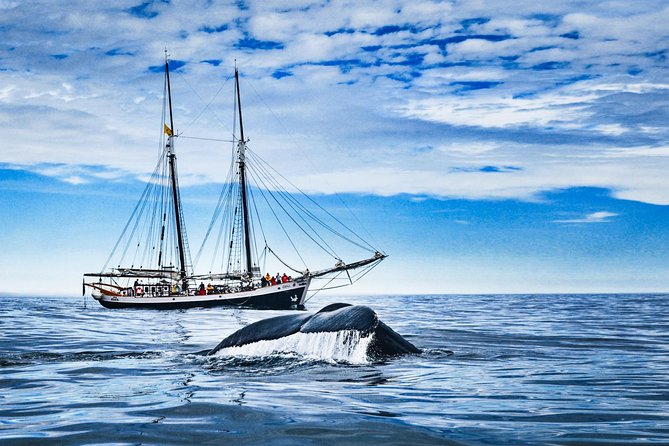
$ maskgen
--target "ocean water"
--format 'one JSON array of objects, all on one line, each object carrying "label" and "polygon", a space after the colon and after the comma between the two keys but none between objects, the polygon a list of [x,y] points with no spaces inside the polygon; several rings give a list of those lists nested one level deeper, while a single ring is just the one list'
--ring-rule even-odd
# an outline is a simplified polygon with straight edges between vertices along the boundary
[{"label": "ocean water", "polygon": [[425,352],[371,363],[359,351],[366,340],[349,336],[286,340],[286,346],[232,351],[211,358],[199,354],[245,324],[287,312],[216,308],[163,312],[147,310],[108,310],[89,299],[85,309],[81,298],[0,297],[0,445],[154,444],[317,445],[417,445],[440,444],[500,445],[669,444],[669,295],[541,295],[317,297],[307,303],[310,312],[336,301],[370,305],[388,325]]}]

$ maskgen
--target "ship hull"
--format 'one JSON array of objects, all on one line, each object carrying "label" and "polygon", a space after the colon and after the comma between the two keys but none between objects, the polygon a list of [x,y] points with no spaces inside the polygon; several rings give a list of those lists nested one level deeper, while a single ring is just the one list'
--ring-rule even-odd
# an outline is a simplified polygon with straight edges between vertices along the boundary
[{"label": "ship hull", "polygon": [[222,306],[279,310],[298,309],[303,308],[309,283],[308,281],[303,283],[291,282],[279,285],[232,293],[200,295],[178,295],[154,297],[150,296],[113,296],[101,294],[92,296],[103,306],[112,309],[127,308],[134,308],[168,310],[179,309],[215,307]]}]

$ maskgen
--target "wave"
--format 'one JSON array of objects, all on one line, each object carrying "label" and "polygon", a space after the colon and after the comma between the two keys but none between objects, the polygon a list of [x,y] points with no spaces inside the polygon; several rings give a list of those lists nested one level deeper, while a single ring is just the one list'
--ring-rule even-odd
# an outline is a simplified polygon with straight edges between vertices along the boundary
[{"label": "wave", "polygon": [[39,351],[14,354],[9,354],[0,356],[0,368],[4,367],[19,366],[44,363],[75,362],[84,361],[107,361],[121,359],[137,359],[154,358],[160,356],[161,352],[152,352],[148,351],[140,352],[97,351],[89,351],[61,353],[56,353]]}]

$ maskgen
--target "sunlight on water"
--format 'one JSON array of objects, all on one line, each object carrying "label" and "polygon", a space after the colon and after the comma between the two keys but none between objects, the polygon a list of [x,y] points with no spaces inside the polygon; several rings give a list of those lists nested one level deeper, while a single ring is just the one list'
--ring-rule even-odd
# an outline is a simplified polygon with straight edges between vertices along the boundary
[{"label": "sunlight on water", "polygon": [[271,355],[298,355],[308,359],[333,362],[341,362],[353,364],[368,364],[367,349],[373,338],[373,335],[362,336],[360,332],[352,330],[346,330],[337,332],[309,333],[303,333],[299,332],[286,337],[274,340],[264,340],[237,347],[228,347],[217,352],[215,356],[226,356],[263,357]]}]

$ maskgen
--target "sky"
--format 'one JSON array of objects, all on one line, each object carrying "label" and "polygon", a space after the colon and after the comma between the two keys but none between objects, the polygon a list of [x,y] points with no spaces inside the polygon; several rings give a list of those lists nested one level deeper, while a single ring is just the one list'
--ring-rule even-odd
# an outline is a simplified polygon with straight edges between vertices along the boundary
[{"label": "sky", "polygon": [[[516,1],[394,1],[70,1],[66,2],[0,0],[0,185],[0,293],[79,294],[82,273],[101,269],[153,169],[160,146],[164,50],[170,52],[175,128],[183,136],[229,139],[232,131],[232,79],[235,60],[242,76],[245,132],[254,150],[303,190],[337,213],[343,199],[372,244],[391,256],[346,292],[361,293],[522,293],[669,292],[669,84],[669,5],[662,1]],[[184,141],[177,148],[183,203],[191,249],[202,241],[229,164],[230,148],[213,141]]]}]

